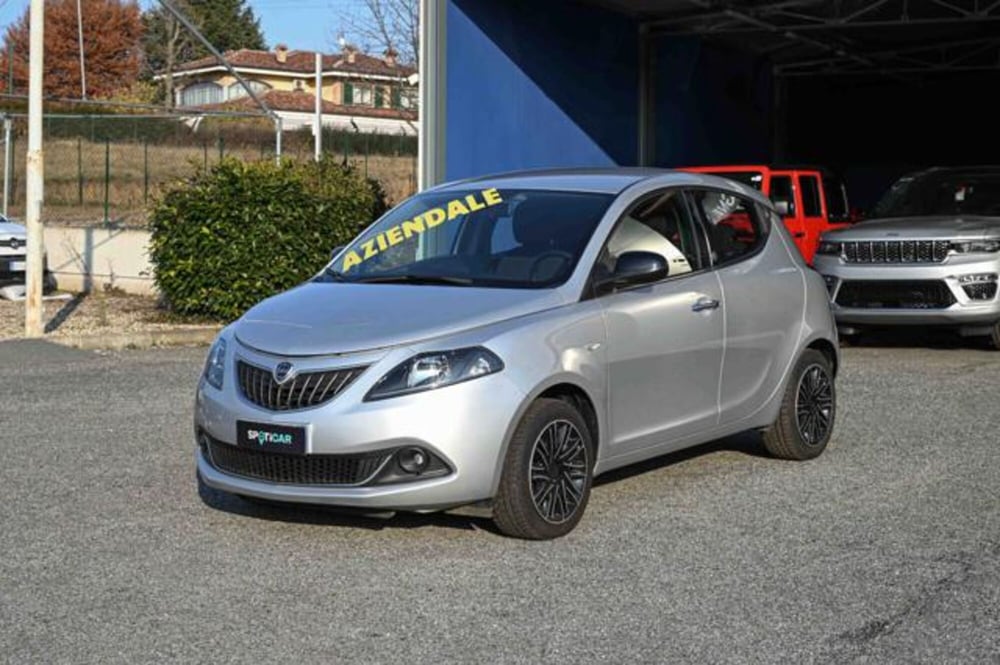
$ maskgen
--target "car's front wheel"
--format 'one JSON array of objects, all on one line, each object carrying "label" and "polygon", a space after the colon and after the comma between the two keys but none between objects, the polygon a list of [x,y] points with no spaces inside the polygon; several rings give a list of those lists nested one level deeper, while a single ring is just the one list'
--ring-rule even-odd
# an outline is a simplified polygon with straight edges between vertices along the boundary
[{"label": "car's front wheel", "polygon": [[1000,350],[1000,320],[994,324],[992,328],[991,333],[988,339],[990,346],[993,350]]},{"label": "car's front wheel", "polygon": [[567,402],[555,399],[539,399],[528,408],[514,433],[505,458],[500,484],[493,508],[494,520],[500,531],[509,536],[537,540],[557,538],[570,532],[580,520],[588,502],[592,481],[594,447],[588,427],[579,412]]},{"label": "car's front wheel", "polygon": [[832,434],[836,412],[836,394],[832,364],[825,355],[815,349],[807,349],[798,360],[787,385],[777,420],[764,434],[764,444],[769,453],[778,458],[796,460],[805,460],[814,458],[821,454],[827,445]]}]

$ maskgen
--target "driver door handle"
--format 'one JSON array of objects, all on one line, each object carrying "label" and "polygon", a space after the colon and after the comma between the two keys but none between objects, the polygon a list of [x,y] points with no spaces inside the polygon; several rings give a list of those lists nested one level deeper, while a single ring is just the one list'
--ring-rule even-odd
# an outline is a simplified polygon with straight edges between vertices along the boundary
[{"label": "driver door handle", "polygon": [[718,300],[703,296],[703,297],[698,298],[692,306],[692,311],[697,312],[708,310],[713,310],[718,308],[720,304],[719,300]]}]

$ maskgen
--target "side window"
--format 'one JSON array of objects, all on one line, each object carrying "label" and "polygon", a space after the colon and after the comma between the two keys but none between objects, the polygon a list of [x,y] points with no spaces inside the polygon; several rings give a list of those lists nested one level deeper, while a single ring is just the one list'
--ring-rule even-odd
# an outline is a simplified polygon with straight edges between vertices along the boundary
[{"label": "side window", "polygon": [[823,181],[823,188],[826,201],[828,217],[831,222],[839,222],[848,221],[850,217],[845,187],[839,179],[831,176],[824,176]]},{"label": "side window", "polygon": [[613,271],[618,257],[625,252],[642,251],[658,253],[665,258],[669,269],[668,277],[672,277],[699,270],[708,264],[704,238],[681,190],[674,189],[658,192],[642,198],[621,219],[611,234],[598,261],[598,269],[610,275]]},{"label": "side window", "polygon": [[818,217],[822,216],[822,210],[819,189],[818,179],[814,176],[800,176],[799,181],[802,193],[803,213],[805,217]]},{"label": "side window", "polygon": [[766,237],[765,229],[756,213],[756,209],[753,202],[731,192],[705,189],[691,191],[691,196],[695,209],[702,218],[706,228],[713,261],[717,263],[726,263],[738,260],[756,251],[763,243]]},{"label": "side window", "polygon": [[793,217],[796,215],[795,204],[795,200],[792,180],[790,176],[772,176],[770,180],[770,199],[775,203],[779,213],[786,217]]}]

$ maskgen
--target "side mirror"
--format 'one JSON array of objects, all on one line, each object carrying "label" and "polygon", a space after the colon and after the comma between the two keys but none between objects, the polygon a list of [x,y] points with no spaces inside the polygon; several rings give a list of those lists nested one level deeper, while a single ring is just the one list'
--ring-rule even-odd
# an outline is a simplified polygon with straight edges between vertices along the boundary
[{"label": "side mirror", "polygon": [[334,248],[331,253],[331,260],[335,259],[338,254],[344,249],[345,249],[346,245],[339,245]]},{"label": "side mirror", "polygon": [[622,254],[617,258],[613,273],[598,285],[603,290],[610,290],[615,288],[656,282],[668,276],[669,270],[666,258],[659,253],[644,251],[629,251]]},{"label": "side mirror", "polygon": [[776,211],[780,216],[785,217],[792,215],[792,206],[790,202],[786,200],[782,200],[773,200],[772,202]]}]

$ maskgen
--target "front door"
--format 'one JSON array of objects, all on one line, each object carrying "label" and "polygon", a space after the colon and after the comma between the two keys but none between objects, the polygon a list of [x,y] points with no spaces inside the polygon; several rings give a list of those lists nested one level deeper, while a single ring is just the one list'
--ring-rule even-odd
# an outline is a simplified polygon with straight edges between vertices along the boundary
[{"label": "front door", "polygon": [[720,282],[710,268],[706,239],[680,189],[667,189],[643,197],[624,216],[610,236],[598,265],[598,270],[613,271],[617,257],[630,250],[662,253],[670,268],[668,276],[660,282],[626,289],[600,296],[607,329],[607,355],[609,382],[610,454],[614,456],[664,444],[715,425],[718,419],[718,395],[723,349],[724,302]]}]

